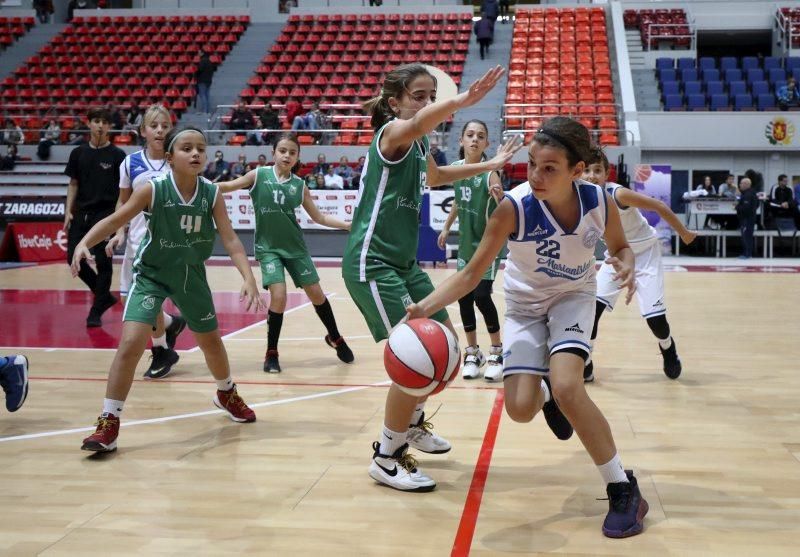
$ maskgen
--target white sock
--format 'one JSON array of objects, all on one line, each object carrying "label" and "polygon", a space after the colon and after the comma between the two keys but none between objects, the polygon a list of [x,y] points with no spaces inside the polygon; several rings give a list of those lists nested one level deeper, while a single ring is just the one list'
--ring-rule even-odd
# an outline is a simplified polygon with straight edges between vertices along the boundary
[{"label": "white sock", "polygon": [[417,425],[423,413],[425,405],[425,402],[419,404],[415,409],[413,414],[412,414],[410,426],[415,426]]},{"label": "white sock", "polygon": [[152,345],[153,347],[157,347],[168,348],[167,342],[166,339],[166,334],[163,334],[159,337],[152,337]]},{"label": "white sock", "polygon": [[229,391],[234,388],[234,383],[230,375],[228,378],[221,380],[216,380],[216,383],[219,391]]},{"label": "white sock", "polygon": [[173,319],[171,315],[165,312],[161,312],[163,313],[164,326],[166,328],[170,327],[173,322]]},{"label": "white sock", "polygon": [[475,346],[467,346],[466,349],[466,354],[469,355],[476,355],[479,350],[479,346],[477,345],[473,345]]},{"label": "white sock", "polygon": [[104,398],[103,405],[103,410],[102,415],[106,415],[110,414],[116,417],[120,417],[121,413],[122,413],[125,401]]},{"label": "white sock", "polygon": [[490,354],[502,354],[502,345],[491,345],[490,350]]},{"label": "white sock", "polygon": [[598,469],[606,484],[613,483],[619,483],[621,482],[628,483],[629,481],[626,475],[618,453],[609,461],[605,464],[597,466]]},{"label": "white sock", "polygon": [[549,389],[547,385],[543,379],[540,384],[541,385],[541,389],[544,394],[545,398],[545,403],[549,402],[551,399],[551,394]]},{"label": "white sock", "polygon": [[384,425],[382,432],[380,446],[380,453],[389,456],[406,443],[407,432],[397,432],[393,431]]},{"label": "white sock", "polygon": [[659,339],[659,345],[663,351],[669,348],[672,344],[672,338],[671,336],[666,339]]}]

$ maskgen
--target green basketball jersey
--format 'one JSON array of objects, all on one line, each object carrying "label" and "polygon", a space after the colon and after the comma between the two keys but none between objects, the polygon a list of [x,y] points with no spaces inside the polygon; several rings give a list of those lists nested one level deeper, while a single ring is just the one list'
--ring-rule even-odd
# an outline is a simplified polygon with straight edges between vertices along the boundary
[{"label": "green basketball jersey", "polygon": [[258,168],[255,182],[250,191],[255,213],[255,255],[257,260],[277,256],[285,258],[296,258],[308,255],[308,250],[294,210],[303,203],[305,181],[293,174],[281,182],[277,177],[272,166]]},{"label": "green basketball jersey", "polygon": [[199,176],[195,193],[189,201],[184,201],[174,182],[172,172],[152,180],[154,191],[150,211],[144,213],[147,223],[147,229],[136,256],[133,267],[139,272],[155,271],[191,265],[203,264],[211,255],[216,233],[213,217],[213,208],[217,198],[218,186]]},{"label": "green basketball jersey", "polygon": [[418,248],[419,218],[423,189],[426,185],[427,161],[429,150],[428,138],[424,137],[412,143],[407,153],[398,161],[387,161],[380,152],[379,146],[382,133],[386,126],[382,126],[375,135],[367,154],[361,180],[358,204],[354,212],[351,230],[342,263],[344,277],[364,282],[373,278],[387,268],[402,271],[409,271],[414,264]]},{"label": "green basketball jersey", "polygon": [[[466,263],[472,258],[483,236],[489,216],[497,208],[497,203],[489,194],[489,178],[492,173],[488,172],[454,182],[455,202],[458,211],[459,231],[459,237],[458,258]],[[466,161],[458,160],[451,165],[463,165]]]}]

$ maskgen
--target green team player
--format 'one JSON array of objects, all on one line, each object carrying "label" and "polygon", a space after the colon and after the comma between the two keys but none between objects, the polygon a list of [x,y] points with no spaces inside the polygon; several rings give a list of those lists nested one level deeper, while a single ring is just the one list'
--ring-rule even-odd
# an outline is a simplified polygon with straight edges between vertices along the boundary
[{"label": "green team player", "polygon": [[[390,330],[406,317],[406,307],[433,291],[430,279],[417,265],[415,260],[418,244],[419,212],[424,186],[434,187],[501,168],[519,148],[514,138],[501,147],[496,157],[486,162],[439,168],[430,154],[427,135],[457,110],[476,104],[494,87],[504,72],[500,67],[494,68],[470,86],[469,90],[450,99],[435,103],[437,84],[435,79],[422,64],[410,64],[395,68],[387,74],[379,96],[365,103],[364,108],[370,113],[375,135],[367,155],[361,180],[358,205],[354,213],[352,229],[342,263],[342,273],[349,293],[363,315],[376,342],[387,338]],[[373,444],[374,455],[368,472],[375,481],[399,490],[424,492],[435,489],[435,482],[416,468],[416,462],[407,452],[409,445],[428,453],[444,453],[450,450],[450,443],[431,431],[431,425],[424,417],[425,398],[410,396],[393,383],[388,392],[381,441]],[[431,316],[455,332],[446,312],[442,310]]]},{"label": "green team player", "polygon": [[71,264],[73,275],[80,271],[81,260],[94,261],[89,249],[145,211],[147,230],[138,250],[133,265],[133,279],[124,310],[122,336],[110,370],[102,412],[95,432],[83,441],[82,450],[107,453],[116,449],[121,413],[132,383],[136,366],[145,349],[165,298],[170,298],[180,310],[204,355],[208,366],[217,383],[217,390],[212,402],[236,422],[255,422],[256,415],[241,398],[231,377],[228,357],[220,336],[212,295],[206,277],[204,261],[211,255],[217,230],[228,253],[244,280],[240,297],[247,300],[247,308],[261,309],[263,304],[243,246],[233,230],[218,186],[201,177],[206,161],[206,140],[202,131],[193,127],[171,129],[164,139],[166,159],[172,170],[165,175],[155,178],[134,191],[127,202],[114,213],[97,223],[77,246]]},{"label": "green team player", "polygon": [[287,291],[284,271],[288,271],[296,287],[304,290],[327,331],[324,341],[336,350],[338,358],[345,363],[354,362],[354,355],[339,332],[331,306],[319,284],[320,280],[303,237],[303,232],[296,220],[295,209],[302,205],[313,221],[321,225],[346,230],[350,230],[350,224],[321,213],[315,204],[303,179],[292,173],[299,164],[300,146],[295,134],[283,133],[276,138],[273,147],[274,166],[259,167],[235,180],[218,184],[224,193],[246,188],[251,196],[256,216],[255,237],[255,255],[261,266],[262,285],[270,291],[267,347],[263,370],[272,373],[280,373],[278,345],[287,298]]},{"label": "green team player", "polygon": [[[503,371],[502,346],[498,313],[492,298],[492,286],[500,264],[499,253],[476,288],[459,300],[460,315],[467,339],[462,376],[466,379],[478,378],[482,365],[487,364],[484,379],[491,382],[502,380]],[[473,256],[483,236],[489,216],[497,206],[497,200],[490,195],[490,187],[501,188],[501,181],[497,172],[488,172],[454,182],[455,203],[438,238],[439,247],[444,248],[451,226],[457,217],[459,221],[458,272],[463,269]],[[461,146],[459,154],[461,159],[452,165],[474,164],[486,159],[484,153],[489,144],[488,137],[488,128],[482,120],[471,120],[463,126],[460,140]],[[476,330],[477,324],[474,306],[477,306],[484,318],[491,342],[488,360],[479,349]]]}]

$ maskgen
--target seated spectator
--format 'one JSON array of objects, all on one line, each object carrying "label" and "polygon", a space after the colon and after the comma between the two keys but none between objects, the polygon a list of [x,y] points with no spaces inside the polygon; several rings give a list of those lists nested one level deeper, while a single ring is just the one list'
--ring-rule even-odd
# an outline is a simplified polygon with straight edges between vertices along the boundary
[{"label": "seated spectator", "polygon": [[41,139],[50,141],[53,144],[57,144],[60,142],[61,128],[56,119],[51,119],[45,129],[41,135]]},{"label": "seated spectator", "polygon": [[782,173],[778,178],[778,182],[771,189],[769,195],[769,205],[771,214],[775,218],[780,218],[793,219],[797,204],[794,197],[794,193],[788,184],[788,176]]},{"label": "seated spectator", "polygon": [[262,135],[262,141],[266,144],[271,145],[275,136],[281,128],[277,111],[276,112],[268,102],[260,113],[259,117],[261,122],[262,129],[269,130],[274,130],[265,132]]},{"label": "seated spectator", "polygon": [[302,115],[299,115],[294,118],[292,122],[292,130],[312,130],[323,129],[321,125],[323,122],[324,116],[320,110],[318,103],[313,103],[310,111]]},{"label": "seated spectator", "polygon": [[246,104],[244,100],[240,100],[236,109],[233,110],[229,124],[229,129],[234,130],[250,130],[255,128],[255,120],[254,116]]},{"label": "seated spectator", "polygon": [[248,169],[248,165],[246,161],[246,153],[241,153],[238,157],[238,161],[231,165],[230,173],[231,175],[231,179],[235,179],[242,176],[247,173]]},{"label": "seated spectator", "polygon": [[349,162],[347,157],[343,155],[340,159],[339,167],[338,165],[334,170],[337,175],[341,176],[344,181],[344,185],[345,189],[350,188],[352,179],[354,174],[353,169],[349,166]]},{"label": "seated spectator", "polygon": [[342,177],[334,172],[333,166],[329,166],[327,172],[324,176],[324,184],[326,189],[339,190],[344,190],[344,181]]},{"label": "seated spectator", "polygon": [[205,177],[213,182],[229,180],[230,172],[230,166],[224,159],[222,151],[216,151],[214,160],[209,163],[204,174]]},{"label": "seated spectator", "polygon": [[739,195],[738,189],[735,183],[735,177],[733,174],[729,174],[725,182],[718,187],[718,194],[720,197],[734,199]]},{"label": "seated spectator", "polygon": [[122,115],[118,109],[113,103],[109,102],[106,106],[111,118],[111,131],[119,131],[123,129],[124,121]]},{"label": "seated spectator", "polygon": [[85,143],[85,130],[82,125],[81,121],[78,118],[74,118],[72,122],[72,126],[68,133],[67,145],[80,145]]},{"label": "seated spectator", "polygon": [[779,88],[776,92],[778,107],[785,112],[791,106],[800,106],[800,91],[794,77],[789,77],[785,85]]},{"label": "seated spectator", "polygon": [[143,116],[138,106],[134,105],[129,112],[126,120],[123,125],[123,131],[133,131],[138,133],[141,127],[142,121]]},{"label": "seated spectator", "polygon": [[286,121],[289,126],[292,126],[295,118],[304,112],[301,104],[297,101],[293,100],[288,100],[285,105],[286,113]]},{"label": "seated spectator", "polygon": [[438,166],[447,166],[448,164],[446,156],[444,152],[439,149],[439,145],[438,140],[430,142],[430,153],[434,160]]},{"label": "seated spectator", "polygon": [[20,145],[24,143],[24,133],[21,127],[16,124],[14,120],[7,117],[2,135],[2,143],[6,145]]},{"label": "seated spectator", "polygon": [[711,176],[706,175],[702,184],[699,184],[695,189],[696,194],[700,196],[716,196],[716,188],[713,186]]},{"label": "seated spectator", "polygon": [[326,162],[326,158],[324,154],[318,154],[318,160],[317,165],[314,166],[312,170],[312,174],[320,174],[325,175],[327,172],[330,165]]},{"label": "seated spectator", "polygon": [[317,190],[321,190],[325,189],[325,178],[323,174],[316,174],[312,173],[308,175],[307,182],[309,189]]},{"label": "seated spectator", "polygon": [[259,154],[257,160],[257,167],[263,167],[267,166],[267,159],[266,155],[262,154]]},{"label": "seated spectator", "polygon": [[17,155],[17,149],[16,145],[11,144],[7,146],[7,151],[6,155],[0,158],[0,170],[5,171],[9,171],[14,169],[16,162],[19,158]]},{"label": "seated spectator", "polygon": [[360,187],[360,183],[361,175],[364,169],[365,157],[361,156],[358,160],[357,164],[353,170],[353,176],[351,180],[351,184],[353,189],[357,189]]}]

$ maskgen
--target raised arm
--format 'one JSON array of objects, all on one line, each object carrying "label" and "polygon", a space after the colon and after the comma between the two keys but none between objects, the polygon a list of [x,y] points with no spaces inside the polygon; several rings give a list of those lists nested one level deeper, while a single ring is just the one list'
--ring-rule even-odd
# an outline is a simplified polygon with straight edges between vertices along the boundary
[{"label": "raised arm", "polygon": [[604,192],[605,199],[608,206],[608,215],[604,237],[610,256],[605,262],[613,266],[617,274],[612,279],[621,280],[620,287],[628,289],[626,296],[626,304],[630,303],[635,290],[635,275],[634,271],[635,261],[634,255],[625,237],[617,207],[608,194]]},{"label": "raised arm", "polygon": [[245,282],[240,291],[240,301],[246,300],[246,309],[257,311],[264,309],[265,305],[259,294],[257,285],[244,248],[240,240],[232,227],[222,195],[220,190],[215,200],[213,211],[213,218],[224,247]]},{"label": "raised arm", "polygon": [[685,244],[689,244],[696,238],[697,234],[687,229],[683,223],[679,219],[664,202],[653,198],[630,190],[626,188],[618,188],[616,191],[617,198],[622,205],[635,207],[656,212],[662,218],[677,232]]},{"label": "raised arm", "polygon": [[315,204],[308,188],[304,185],[304,192],[302,206],[314,222],[323,226],[349,231],[351,228],[351,224],[321,213]]}]

